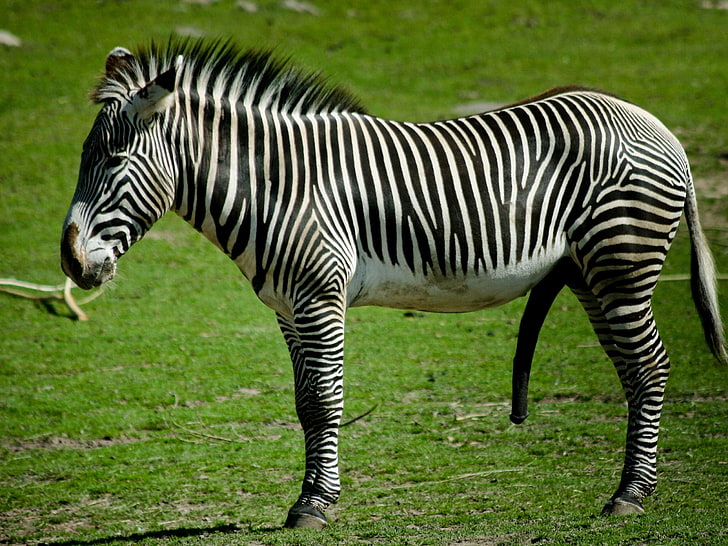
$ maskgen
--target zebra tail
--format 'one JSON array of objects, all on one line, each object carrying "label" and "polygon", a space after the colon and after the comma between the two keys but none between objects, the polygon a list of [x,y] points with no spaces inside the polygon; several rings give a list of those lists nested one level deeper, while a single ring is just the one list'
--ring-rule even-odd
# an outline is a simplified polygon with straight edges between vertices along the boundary
[{"label": "zebra tail", "polygon": [[712,353],[720,364],[728,366],[728,355],[718,301],[718,290],[714,260],[700,224],[696,198],[692,178],[690,178],[684,210],[691,241],[691,286],[693,299],[700,317],[706,341]]}]

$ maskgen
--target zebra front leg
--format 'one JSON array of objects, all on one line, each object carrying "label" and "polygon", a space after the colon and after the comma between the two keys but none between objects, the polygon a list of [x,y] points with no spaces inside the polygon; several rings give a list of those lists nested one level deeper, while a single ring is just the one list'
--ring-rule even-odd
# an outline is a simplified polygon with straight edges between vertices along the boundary
[{"label": "zebra front leg", "polygon": [[294,369],[296,406],[298,417],[305,435],[306,465],[301,494],[289,512],[284,526],[290,528],[324,528],[328,524],[325,514],[327,507],[338,500],[340,492],[340,483],[338,465],[338,430],[343,410],[343,342],[344,334],[343,311],[324,311],[319,309],[316,313],[298,313],[294,320],[278,315],[279,325],[288,345]]}]

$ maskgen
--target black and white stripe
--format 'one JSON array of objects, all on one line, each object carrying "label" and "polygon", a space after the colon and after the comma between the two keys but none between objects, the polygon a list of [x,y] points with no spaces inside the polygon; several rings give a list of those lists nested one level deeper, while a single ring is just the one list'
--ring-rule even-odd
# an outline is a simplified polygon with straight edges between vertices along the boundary
[{"label": "black and white stripe", "polygon": [[350,305],[378,305],[446,312],[467,311],[497,305],[530,292],[514,362],[514,422],[524,420],[528,372],[541,323],[557,292],[567,284],[581,301],[607,354],[614,362],[630,402],[627,447],[622,482],[605,510],[615,513],[641,511],[641,501],[655,489],[657,433],[669,363],[651,313],[651,294],[684,209],[695,251],[694,285],[697,303],[712,350],[719,359],[726,359],[712,264],[700,227],[687,159],[678,142],[660,122],[640,108],[605,93],[578,88],[559,89],[500,110],[463,118],[431,123],[396,122],[371,116],[350,96],[261,53],[242,53],[229,43],[188,41],[148,48],[135,55],[119,47],[108,56],[106,73],[92,97],[104,106],[86,142],[77,191],[67,220],[62,247],[64,268],[82,287],[97,284],[114,275],[108,268],[163,214],[172,208],[234,260],[262,300],[275,311],[294,365],[297,410],[306,436],[306,470],[302,493],[289,515],[289,526],[325,525],[324,509],[340,495],[336,442],[343,406],[344,315]]}]

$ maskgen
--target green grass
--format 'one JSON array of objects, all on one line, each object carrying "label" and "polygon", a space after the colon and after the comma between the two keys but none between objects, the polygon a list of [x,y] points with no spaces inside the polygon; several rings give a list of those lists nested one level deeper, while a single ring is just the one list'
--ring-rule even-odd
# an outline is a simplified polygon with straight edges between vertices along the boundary
[{"label": "green grass", "polygon": [[[290,363],[272,313],[259,303],[232,263],[177,218],[166,218],[123,259],[115,286],[87,306],[89,322],[72,321],[64,307],[0,295],[0,543],[17,544],[447,544],[716,544],[728,542],[728,390],[725,371],[716,367],[707,351],[686,282],[661,282],[655,295],[655,314],[673,363],[661,434],[658,490],[646,503],[648,514],[642,518],[605,519],[595,516],[618,483],[624,439],[624,399],[610,363],[599,349],[575,298],[561,294],[540,337],[531,388],[531,418],[518,428],[508,422],[511,361],[523,300],[485,312],[451,316],[372,309],[352,309],[347,326],[346,419],[376,407],[374,413],[341,431],[342,500],[333,510],[331,528],[319,533],[283,531],[279,527],[300,486],[304,450],[294,411]],[[703,216],[719,267],[728,272],[728,199],[724,190],[728,139],[725,106],[728,11],[700,9],[698,1],[567,2],[314,2],[321,15],[297,14],[270,0],[252,15],[223,0],[206,6],[176,1],[9,2],[0,5],[0,26],[24,39],[22,48],[0,48],[0,276],[53,284],[62,283],[58,254],[59,231],[73,192],[80,149],[97,110],[85,100],[109,50],[167,36],[177,28],[192,27],[209,36],[233,36],[244,45],[273,48],[351,88],[377,115],[414,121],[447,117],[463,102],[512,102],[555,85],[575,83],[607,89],[646,107],[672,128],[684,143],[697,176]],[[688,273],[688,241],[681,231],[666,265],[666,274]]]}]

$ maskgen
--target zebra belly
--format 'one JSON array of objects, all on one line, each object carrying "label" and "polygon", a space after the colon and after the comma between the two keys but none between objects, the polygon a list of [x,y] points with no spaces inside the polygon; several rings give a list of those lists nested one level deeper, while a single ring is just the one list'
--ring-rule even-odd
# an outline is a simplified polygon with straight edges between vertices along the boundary
[{"label": "zebra belly", "polygon": [[446,275],[431,273],[427,275],[418,275],[406,268],[381,262],[363,261],[349,286],[349,306],[377,306],[435,312],[467,312],[501,305],[524,295],[548,273],[566,253],[552,249],[536,257],[489,271],[469,272]]}]

